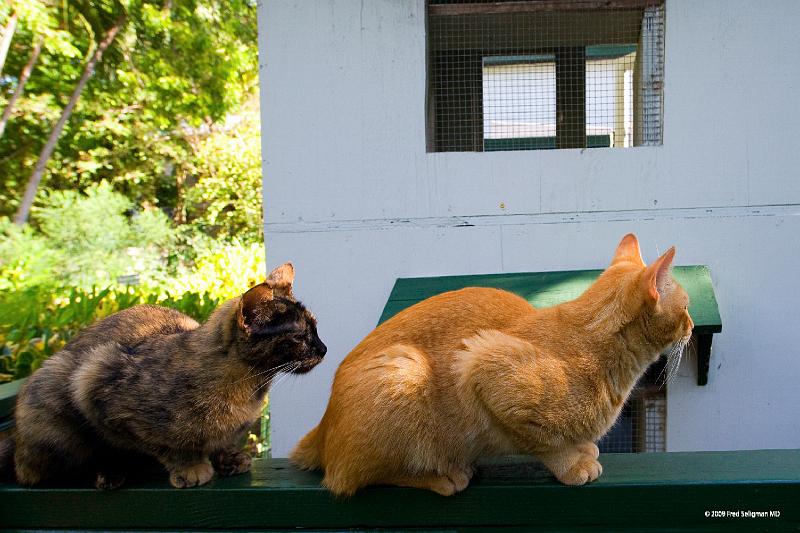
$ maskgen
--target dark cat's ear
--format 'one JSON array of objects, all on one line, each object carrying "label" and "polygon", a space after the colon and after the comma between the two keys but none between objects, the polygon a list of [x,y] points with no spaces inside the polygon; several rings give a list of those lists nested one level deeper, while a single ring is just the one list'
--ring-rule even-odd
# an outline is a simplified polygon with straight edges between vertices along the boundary
[{"label": "dark cat's ear", "polygon": [[645,270],[642,278],[645,288],[647,294],[653,302],[658,302],[660,298],[665,292],[669,284],[671,277],[670,272],[675,253],[675,247],[672,247],[648,267]]},{"label": "dark cat's ear", "polygon": [[624,236],[617,248],[611,263],[613,265],[622,262],[632,262],[638,265],[645,266],[641,253],[637,237],[634,234],[630,233]]},{"label": "dark cat's ear", "polygon": [[254,324],[256,324],[264,311],[264,303],[273,299],[275,295],[274,289],[266,283],[262,283],[251,288],[242,296],[240,306],[238,312],[238,323],[240,328],[246,332],[250,333]]},{"label": "dark cat's ear", "polygon": [[267,278],[265,284],[273,289],[276,297],[292,297],[292,288],[295,275],[293,265],[288,262],[274,269]]}]

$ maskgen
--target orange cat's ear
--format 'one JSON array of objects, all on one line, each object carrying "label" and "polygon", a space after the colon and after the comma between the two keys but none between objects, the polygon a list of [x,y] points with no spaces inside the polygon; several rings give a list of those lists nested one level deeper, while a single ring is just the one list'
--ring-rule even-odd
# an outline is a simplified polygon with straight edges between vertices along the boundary
[{"label": "orange cat's ear", "polygon": [[645,266],[641,253],[637,237],[632,232],[624,236],[617,248],[611,263],[613,265],[622,262],[633,262],[639,265]]},{"label": "orange cat's ear", "polygon": [[252,325],[260,312],[264,302],[274,299],[275,291],[267,283],[263,283],[250,288],[242,297],[238,312],[238,323],[240,328],[249,333]]},{"label": "orange cat's ear", "polygon": [[675,247],[673,246],[646,269],[642,277],[647,293],[654,303],[659,301],[660,297],[664,292],[670,278],[670,271],[675,253]]},{"label": "orange cat's ear", "polygon": [[292,297],[292,289],[295,273],[292,263],[288,262],[274,269],[267,278],[265,283],[275,291],[275,295],[281,297]]}]

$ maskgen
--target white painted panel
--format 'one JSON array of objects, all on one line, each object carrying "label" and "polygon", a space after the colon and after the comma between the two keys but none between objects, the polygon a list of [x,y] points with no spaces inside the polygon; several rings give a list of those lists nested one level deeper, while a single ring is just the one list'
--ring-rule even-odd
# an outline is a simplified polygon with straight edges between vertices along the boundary
[{"label": "white painted panel", "polygon": [[800,112],[795,95],[800,87],[800,64],[796,52],[800,46],[800,36],[796,30],[800,17],[800,2],[789,0],[769,2],[716,0],[712,1],[667,2],[665,146],[671,147],[668,174],[692,185],[688,192],[700,197],[720,191],[729,191],[720,200],[739,205],[798,203],[800,184],[796,178],[800,155],[796,133]]},{"label": "white painted panel", "polygon": [[[373,0],[369,1],[334,0],[329,1],[265,1],[260,19],[266,52],[262,54],[264,86],[262,90],[263,152],[265,160],[265,196],[271,199],[266,221],[285,221],[366,218],[380,218],[400,212],[419,217],[412,195],[415,159],[408,152],[424,153],[425,139],[425,69],[408,67],[425,64],[424,5],[422,1]],[[414,93],[414,106],[402,100]]]},{"label": "white painted panel", "polygon": [[800,216],[789,217],[717,220],[702,224],[684,223],[685,231],[697,234],[683,248],[688,259],[706,258],[718,296],[724,331],[714,337],[708,386],[696,387],[694,367],[684,365],[680,377],[668,387],[668,407],[667,447],[669,451],[777,448],[800,448],[800,399],[798,395],[797,378],[800,373],[800,332],[797,308],[797,296],[792,279],[800,269],[800,249],[796,237],[800,231]]}]

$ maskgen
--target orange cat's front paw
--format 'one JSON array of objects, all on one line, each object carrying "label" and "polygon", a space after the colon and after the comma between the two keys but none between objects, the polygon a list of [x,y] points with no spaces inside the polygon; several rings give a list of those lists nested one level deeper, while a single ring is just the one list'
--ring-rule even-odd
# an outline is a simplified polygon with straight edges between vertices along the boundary
[{"label": "orange cat's front paw", "polygon": [[468,486],[474,471],[471,467],[454,467],[445,474],[447,475],[435,476],[429,482],[429,489],[443,496],[449,496],[462,491]]},{"label": "orange cat's front paw", "polygon": [[595,480],[602,474],[602,465],[594,458],[587,454],[581,456],[579,460],[564,474],[558,477],[559,481],[567,485],[582,485]]},{"label": "orange cat's front paw", "polygon": [[470,466],[465,467],[454,467],[447,473],[447,477],[452,481],[454,488],[454,492],[459,492],[465,489],[468,485],[474,473],[474,469]]},{"label": "orange cat's front paw", "polygon": [[453,466],[443,474],[432,474],[417,476],[404,476],[387,479],[384,483],[400,486],[418,488],[430,490],[444,496],[450,496],[465,489],[468,485],[475,470],[470,466],[463,467],[459,466]]}]

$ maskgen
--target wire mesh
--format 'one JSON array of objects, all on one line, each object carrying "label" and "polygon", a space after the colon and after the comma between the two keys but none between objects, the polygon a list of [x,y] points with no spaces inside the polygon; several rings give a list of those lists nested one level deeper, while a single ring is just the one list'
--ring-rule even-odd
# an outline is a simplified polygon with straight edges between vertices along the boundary
[{"label": "wire mesh", "polygon": [[597,445],[603,453],[657,452],[666,450],[666,387],[663,382],[666,359],[663,357],[648,369],[644,376],[637,382],[616,423]]},{"label": "wire mesh", "polygon": [[427,10],[428,46],[428,151],[482,151],[569,148],[625,147],[661,143],[663,107],[664,0],[534,0],[507,2],[428,0]]}]

